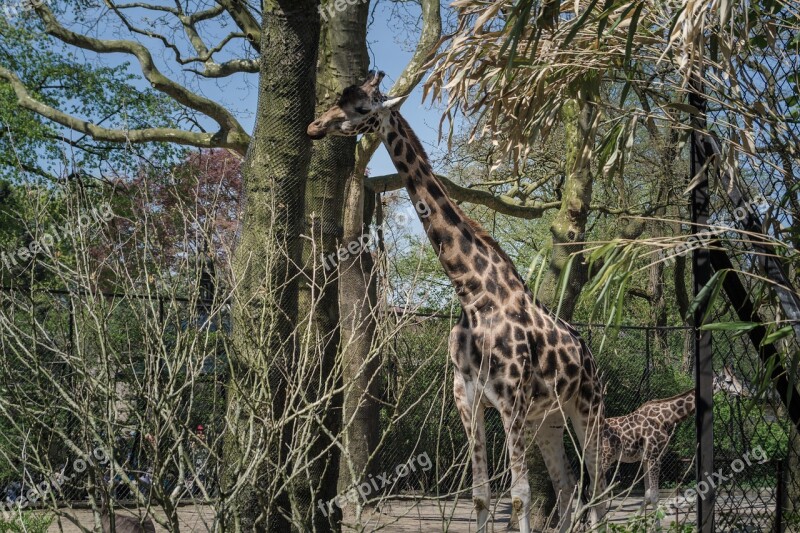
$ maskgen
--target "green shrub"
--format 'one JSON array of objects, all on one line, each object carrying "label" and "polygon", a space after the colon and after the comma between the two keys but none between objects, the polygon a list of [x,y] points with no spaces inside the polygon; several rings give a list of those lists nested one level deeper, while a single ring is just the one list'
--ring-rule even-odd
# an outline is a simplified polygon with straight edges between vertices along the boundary
[{"label": "green shrub", "polygon": [[16,516],[12,519],[8,520],[4,518],[0,518],[0,533],[46,533],[53,520],[53,515],[48,513],[42,513],[33,511],[29,511],[20,516]]}]

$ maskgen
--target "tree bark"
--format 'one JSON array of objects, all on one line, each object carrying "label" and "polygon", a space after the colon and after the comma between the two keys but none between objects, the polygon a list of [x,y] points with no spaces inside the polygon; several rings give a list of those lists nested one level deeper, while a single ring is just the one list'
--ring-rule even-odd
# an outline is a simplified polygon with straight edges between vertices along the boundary
[{"label": "tree bark", "polygon": [[[339,507],[326,505],[338,495],[339,456],[338,449],[327,435],[338,435],[341,429],[342,411],[342,394],[330,396],[331,389],[342,385],[341,368],[336,361],[340,343],[339,288],[336,260],[329,259],[341,245],[346,247],[350,240],[343,234],[341,225],[345,195],[345,186],[355,167],[356,137],[328,137],[314,143],[306,195],[306,223],[313,240],[305,243],[303,263],[309,271],[300,289],[300,309],[314,309],[305,316],[313,320],[307,352],[320,354],[319,379],[309,383],[309,397],[325,400],[320,407],[320,417],[327,431],[319,431],[308,455],[323,458],[310,468],[312,486],[316,487],[314,504],[309,507],[315,531],[332,531],[340,529]],[[323,23],[320,38],[320,48],[317,71],[317,113],[328,109],[345,88],[364,80],[369,64],[366,37],[369,3],[359,3],[340,12]]]},{"label": "tree bark", "polygon": [[[586,225],[591,203],[593,179],[591,163],[596,127],[597,112],[594,103],[597,87],[587,87],[574,99],[569,101],[562,110],[562,117],[565,127],[566,160],[565,165],[565,178],[562,191],[561,207],[551,226],[552,250],[549,269],[541,286],[540,298],[554,310],[559,309],[559,315],[566,320],[571,320],[580,293],[587,280],[587,269],[580,256],[571,257],[583,249]],[[571,260],[571,267],[566,271]],[[563,299],[561,292],[563,285]]]},{"label": "tree bark", "polygon": [[[574,258],[568,275],[566,271],[571,256],[582,249],[592,194],[591,154],[594,146],[597,112],[593,103],[596,87],[588,87],[578,97],[565,105],[562,111],[562,118],[565,128],[566,154],[565,174],[560,209],[551,226],[552,242],[552,252],[549,267],[540,286],[539,298],[554,311],[558,309],[560,318],[571,321],[579,295],[588,278],[588,272],[580,256]],[[528,454],[528,466],[531,489],[532,513],[532,526],[539,528],[544,526],[557,504],[556,495],[545,464],[538,447],[530,446]],[[561,301],[560,283],[565,285]],[[516,523],[516,517],[512,515],[512,523]]]},{"label": "tree bark", "polygon": [[[360,253],[348,258],[340,264],[340,293],[342,352],[342,368],[345,384],[343,403],[343,442],[348,455],[340,461],[340,471],[338,481],[338,492],[343,493],[375,472],[375,453],[380,434],[377,370],[380,364],[379,354],[372,351],[377,305],[375,264],[370,249],[363,249]],[[362,179],[350,179],[347,183],[345,202],[344,234],[346,242],[363,239],[369,232],[369,222],[372,217],[371,201],[365,193]],[[360,522],[360,503],[343,507],[343,523],[354,524]]]},{"label": "tree bark", "polygon": [[287,380],[296,370],[298,347],[295,327],[298,319],[298,289],[296,265],[300,264],[305,192],[312,147],[305,131],[314,114],[316,61],[319,38],[318,2],[311,0],[276,0],[264,4],[259,90],[254,133],[242,169],[244,184],[244,208],[240,239],[233,260],[234,273],[237,283],[233,298],[233,349],[229,351],[231,359],[231,382],[228,388],[228,430],[224,445],[225,470],[222,482],[223,495],[230,491],[243,477],[247,479],[226,503],[225,529],[237,531],[288,531],[301,529],[305,510],[291,509],[290,496],[299,492],[298,487],[290,485],[287,490],[275,489],[289,479],[291,465],[285,460],[292,451],[293,424],[284,421],[282,415],[291,407],[286,392]]},{"label": "tree bark", "polygon": [[[342,374],[345,387],[342,412],[344,424],[343,437],[347,456],[340,461],[338,492],[343,493],[355,484],[363,482],[377,465],[376,447],[380,437],[380,411],[377,375],[380,360],[372,348],[377,308],[377,274],[373,258],[368,249],[364,248],[359,253],[348,256],[339,266],[339,282]],[[373,192],[365,190],[364,181],[369,161],[381,142],[375,135],[363,136],[357,146],[355,168],[346,186],[343,223],[343,242],[365,241],[369,233],[369,226],[375,205]],[[422,67],[441,36],[440,0],[422,0],[422,32],[413,55],[389,93],[393,95],[408,95],[420,81],[425,71]],[[361,507],[350,504],[343,509],[343,522],[354,525],[359,522]]]}]

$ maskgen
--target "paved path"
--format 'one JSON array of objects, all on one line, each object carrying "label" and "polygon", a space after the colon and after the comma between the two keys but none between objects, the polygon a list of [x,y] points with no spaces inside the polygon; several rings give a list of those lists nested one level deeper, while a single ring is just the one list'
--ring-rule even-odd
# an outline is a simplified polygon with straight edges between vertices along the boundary
[{"label": "paved path", "polygon": [[[451,500],[386,500],[365,517],[366,531],[383,531],[391,533],[431,533],[438,532],[459,533],[471,533],[475,531],[475,518],[470,498],[461,498],[458,502]],[[184,506],[179,509],[180,531],[185,532],[204,532],[212,530],[214,514],[209,506]],[[49,532],[77,533],[82,530],[74,524],[77,522],[90,529],[93,520],[91,510],[79,510],[61,509],[61,529],[57,520],[50,528]],[[610,519],[614,522],[622,522],[633,516],[639,508],[641,498],[616,499]],[[510,499],[505,499],[495,503],[492,510],[496,520],[494,531],[504,531],[510,512]],[[662,523],[666,526],[675,519],[675,515],[667,518]],[[169,530],[157,525],[156,530],[161,533]],[[678,518],[683,522],[687,519],[685,513]],[[164,516],[159,510],[160,516]]]},{"label": "paved path", "polygon": [[[178,517],[181,532],[206,532],[212,530],[214,512],[212,508],[207,506],[185,506],[179,508]],[[61,509],[58,516],[48,530],[48,533],[62,532],[67,533],[79,533],[83,531],[76,523],[91,531],[94,518],[90,509]],[[169,531],[156,523],[156,531],[160,533]],[[164,517],[164,513],[160,509],[156,510],[157,516]],[[132,512],[127,512],[133,516],[139,516]]]}]

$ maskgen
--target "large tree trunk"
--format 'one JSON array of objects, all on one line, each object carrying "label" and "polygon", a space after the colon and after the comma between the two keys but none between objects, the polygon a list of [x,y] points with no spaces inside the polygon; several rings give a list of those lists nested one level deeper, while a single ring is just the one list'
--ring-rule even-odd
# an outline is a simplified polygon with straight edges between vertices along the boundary
[{"label": "large tree trunk", "polygon": [[314,116],[316,63],[319,38],[318,2],[311,0],[276,0],[264,4],[262,31],[260,80],[255,129],[242,170],[244,179],[244,210],[240,237],[233,264],[237,284],[233,298],[233,345],[230,351],[232,373],[228,394],[228,425],[224,448],[225,470],[222,482],[223,495],[238,485],[240,490],[228,495],[225,520],[226,529],[238,531],[288,531],[301,529],[306,509],[291,509],[290,495],[300,493],[293,479],[287,489],[282,486],[292,473],[287,457],[291,454],[294,423],[286,422],[281,416],[293,406],[287,394],[287,381],[296,373],[297,353],[298,286],[296,269],[301,257],[305,190],[312,147],[305,131]]},{"label": "large tree trunk", "polygon": [[[341,327],[341,356],[343,380],[345,384],[343,403],[343,419],[346,423],[342,435],[348,455],[340,461],[338,489],[341,494],[357,483],[362,483],[375,469],[378,462],[375,455],[380,436],[380,410],[377,374],[380,364],[379,355],[373,349],[377,304],[377,273],[373,258],[368,249],[361,249],[360,253],[349,255],[339,266],[339,284]],[[345,243],[357,241],[366,242],[375,205],[375,194],[363,186],[369,160],[381,143],[375,135],[367,135],[360,140],[356,152],[356,166],[346,186],[343,223]],[[392,95],[408,95],[420,81],[425,71],[423,67],[441,35],[440,0],[421,0],[422,32],[414,54],[390,91]],[[359,522],[361,507],[350,504],[343,509],[343,522],[354,525]]]},{"label": "large tree trunk", "polygon": [[[587,270],[581,257],[574,258],[567,276],[566,270],[571,254],[581,251],[592,194],[591,154],[594,146],[596,123],[596,107],[592,104],[596,88],[590,86],[579,98],[569,101],[562,110],[562,117],[565,128],[566,159],[565,168],[565,178],[562,191],[561,207],[551,226],[552,242],[552,253],[549,267],[540,286],[539,298],[554,311],[559,308],[559,316],[568,321],[572,318],[578,298],[587,280]],[[532,514],[532,526],[541,529],[556,506],[556,496],[543,459],[538,447],[530,446],[528,454],[528,465],[531,488]],[[559,301],[561,295],[560,284],[564,284],[563,299]],[[512,523],[516,524],[516,517],[512,516]]]},{"label": "large tree trunk", "polygon": [[[338,270],[329,257],[341,246],[350,242],[346,235],[343,241],[341,224],[346,183],[355,169],[356,137],[329,137],[314,143],[306,195],[306,223],[313,238],[304,248],[304,265],[311,270],[306,279],[313,280],[300,286],[300,309],[313,309],[311,333],[307,338],[311,345],[304,351],[320,354],[319,378],[309,383],[309,397],[325,400],[320,406],[320,417],[327,431],[320,428],[308,456],[323,458],[310,468],[311,485],[316,488],[314,505],[309,507],[316,531],[339,530],[338,506],[328,506],[338,493],[337,486],[339,458],[338,448],[327,435],[338,435],[341,429],[342,395],[330,395],[332,388],[341,386],[341,367],[336,361],[340,340],[339,323]],[[366,26],[369,3],[358,3],[328,19],[322,26],[317,78],[317,113],[329,108],[344,88],[362,81],[368,68],[369,59],[366,44]]]}]

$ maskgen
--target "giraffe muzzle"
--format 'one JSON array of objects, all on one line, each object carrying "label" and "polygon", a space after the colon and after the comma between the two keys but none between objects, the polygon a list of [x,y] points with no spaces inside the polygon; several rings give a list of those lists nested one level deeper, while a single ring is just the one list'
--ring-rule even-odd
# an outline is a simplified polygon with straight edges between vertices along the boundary
[{"label": "giraffe muzzle", "polygon": [[310,124],[307,129],[307,135],[313,140],[318,140],[324,138],[326,134],[325,128],[321,125],[320,121],[315,121]]}]

